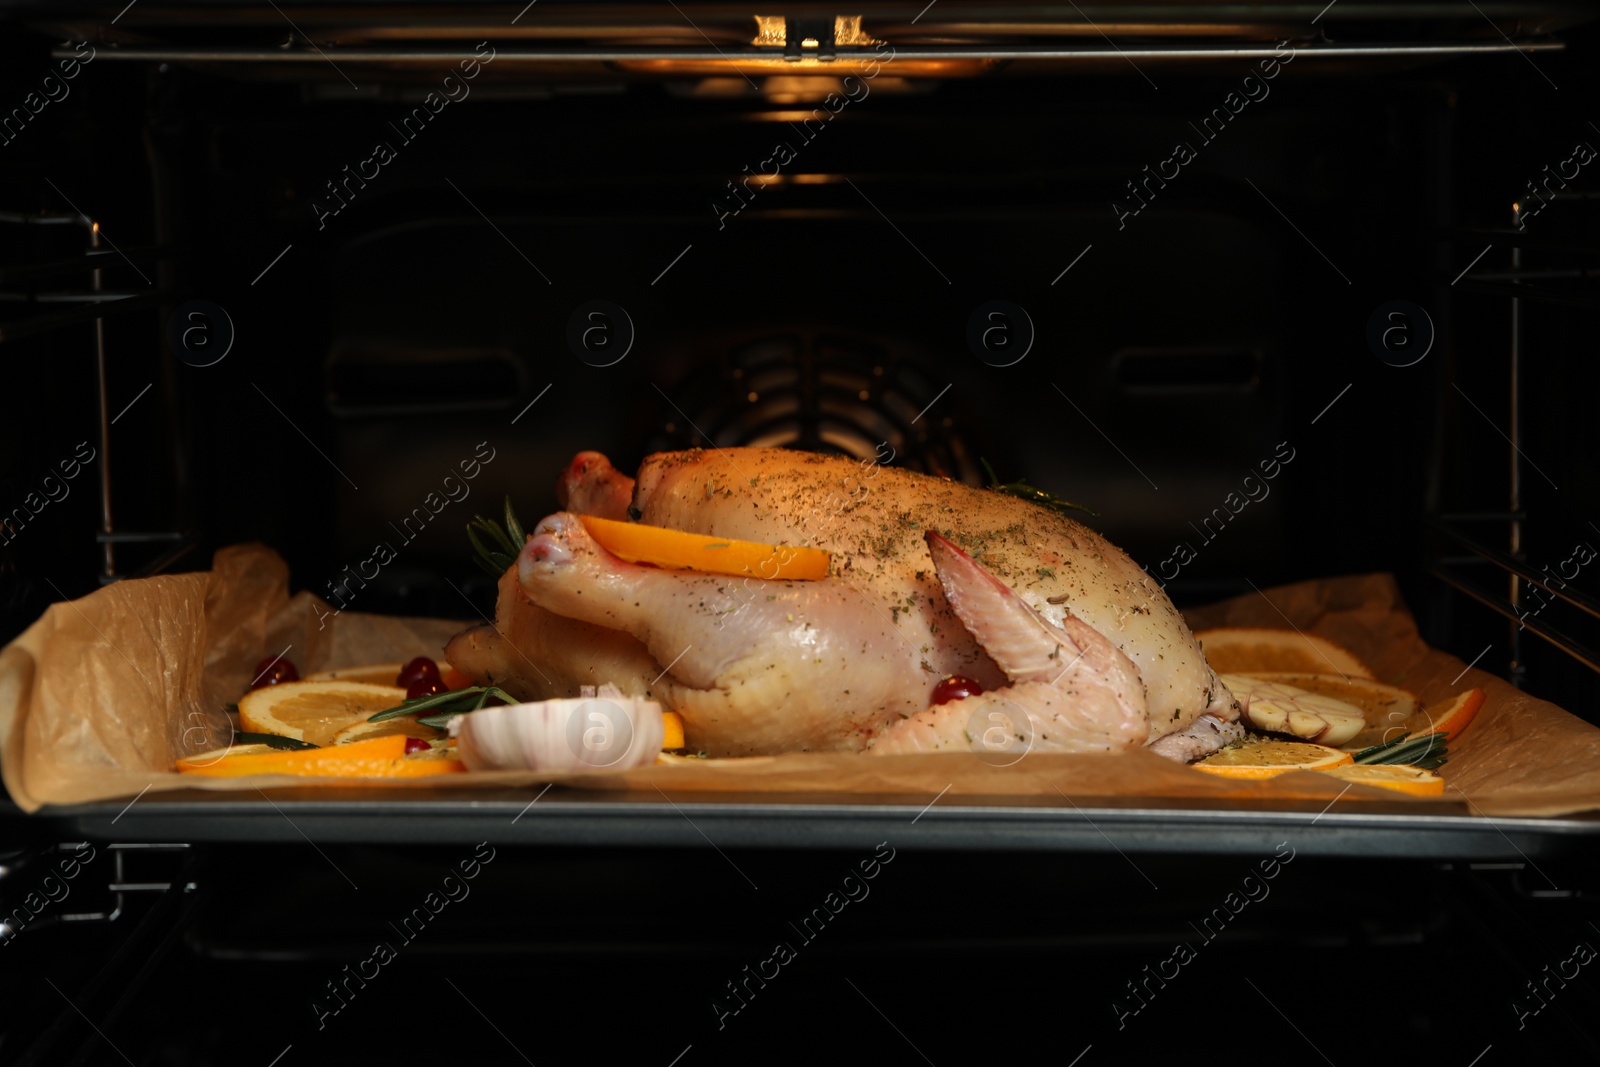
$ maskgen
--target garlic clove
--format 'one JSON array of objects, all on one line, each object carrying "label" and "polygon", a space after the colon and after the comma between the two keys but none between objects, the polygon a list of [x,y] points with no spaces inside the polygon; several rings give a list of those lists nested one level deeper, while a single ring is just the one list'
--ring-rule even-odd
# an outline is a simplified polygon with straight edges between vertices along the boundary
[{"label": "garlic clove", "polygon": [[1286,732],[1288,722],[1288,712],[1286,708],[1272,700],[1256,699],[1250,702],[1246,715],[1253,726],[1265,732]]},{"label": "garlic clove", "polygon": [[1321,737],[1329,725],[1321,715],[1305,711],[1295,710],[1289,712],[1287,716],[1288,732],[1307,740],[1315,740]]},{"label": "garlic clove", "polygon": [[628,769],[655,763],[665,737],[661,706],[656,702],[623,696],[615,686],[608,684],[577,698],[566,698],[481,709],[450,720],[449,733],[456,738],[459,755],[470,771],[523,770],[565,772]]},{"label": "garlic clove", "polygon": [[1364,716],[1328,711],[1323,711],[1322,716],[1328,723],[1327,729],[1317,742],[1330,747],[1337,747],[1350,741],[1366,727],[1366,720]]}]

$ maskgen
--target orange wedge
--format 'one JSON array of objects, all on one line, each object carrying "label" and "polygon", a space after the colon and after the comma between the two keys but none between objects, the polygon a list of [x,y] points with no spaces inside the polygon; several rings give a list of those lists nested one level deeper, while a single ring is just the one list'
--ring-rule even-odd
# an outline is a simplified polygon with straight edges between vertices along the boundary
[{"label": "orange wedge", "polygon": [[[1445,733],[1447,742],[1455,740],[1477,716],[1485,701],[1485,695],[1481,689],[1475,688],[1416,712],[1409,717],[1404,728],[1414,737],[1422,737],[1431,732]],[[1398,737],[1397,732],[1390,737]]]},{"label": "orange wedge", "polygon": [[1323,773],[1351,783],[1373,786],[1420,797],[1433,797],[1443,795],[1445,780],[1431,771],[1407,765],[1377,765],[1351,764],[1318,770]]},{"label": "orange wedge", "polygon": [[625,561],[700,572],[771,579],[821,580],[828,575],[830,553],[821,549],[799,546],[782,546],[737,540],[583,515],[579,517],[593,539],[608,551]]},{"label": "orange wedge", "polygon": [[321,746],[329,744],[341,729],[361,722],[377,712],[394,707],[405,700],[405,689],[348,681],[297,681],[260,688],[245,695],[238,703],[241,727],[244,731],[277,734]]},{"label": "orange wedge", "polygon": [[685,740],[683,719],[679,713],[667,711],[663,713],[664,736],[662,746],[664,752],[684,748]]},{"label": "orange wedge", "polygon": [[405,778],[465,772],[464,764],[449,753],[438,749],[409,758],[404,755],[406,738],[399,734],[325,748],[289,751],[253,752],[230,752],[219,758],[216,753],[207,753],[178,761],[179,772],[215,777],[278,774],[325,778]]},{"label": "orange wedge", "polygon": [[1254,780],[1270,778],[1294,770],[1319,770],[1351,763],[1353,759],[1349,753],[1317,744],[1260,738],[1254,738],[1228,746],[1199,762],[1191,765],[1194,769],[1228,778]]},{"label": "orange wedge", "polygon": [[1333,673],[1337,675],[1373,679],[1373,672],[1351,652],[1326,638],[1297,631],[1247,627],[1227,627],[1198,631],[1195,636],[1201,641],[1206,659],[1217,673],[1291,672],[1313,674]]}]

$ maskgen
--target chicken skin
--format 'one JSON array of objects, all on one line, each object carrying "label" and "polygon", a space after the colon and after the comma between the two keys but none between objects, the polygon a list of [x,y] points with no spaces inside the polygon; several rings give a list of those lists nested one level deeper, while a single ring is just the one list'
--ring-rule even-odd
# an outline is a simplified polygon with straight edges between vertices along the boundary
[{"label": "chicken skin", "polygon": [[[1238,716],[1237,704],[1207,664],[1196,641],[1159,587],[1125,554],[1088,528],[1051,510],[994,491],[847,458],[776,449],[740,448],[655,454],[631,480],[597,452],[580,453],[559,479],[558,492],[566,508],[531,527],[522,554],[501,581],[496,622],[458,635],[446,651],[451,664],[481,682],[489,680],[528,700],[575,695],[579,686],[612,682],[631,695],[649,696],[684,715],[687,746],[717,756],[799,750],[926,751],[978,744],[971,727],[992,710],[1039,748],[1084,752],[1154,743],[1155,750],[1182,759],[1223,744]],[[828,578],[797,582],[672,571],[623,562],[594,542],[574,512],[742,540],[826,548],[833,556]],[[930,709],[934,686],[951,673],[973,678],[983,695]]]}]

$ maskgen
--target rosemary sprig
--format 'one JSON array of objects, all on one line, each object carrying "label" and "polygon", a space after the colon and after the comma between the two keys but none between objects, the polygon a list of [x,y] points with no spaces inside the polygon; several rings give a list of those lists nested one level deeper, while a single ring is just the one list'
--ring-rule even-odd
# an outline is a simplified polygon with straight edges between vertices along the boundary
[{"label": "rosemary sprig", "polygon": [[475,551],[475,562],[493,577],[498,578],[514,564],[525,540],[524,530],[514,512],[508,494],[504,503],[504,527],[492,520],[476,514],[466,527],[467,535]]},{"label": "rosemary sprig", "polygon": [[1097,516],[1097,512],[1086,506],[1065,500],[1020,480],[1001,484],[993,469],[986,459],[979,459],[990,481],[988,488],[1050,509],[1064,515],[1071,510],[1078,510]]},{"label": "rosemary sprig", "polygon": [[482,708],[490,698],[497,698],[509,703],[518,703],[517,698],[495,686],[472,686],[456,690],[410,699],[370,716],[367,722],[380,722],[424,711],[433,711],[432,715],[417,718],[419,723],[442,728],[450,718]]},{"label": "rosemary sprig", "polygon": [[279,735],[249,732],[238,732],[233,735],[231,745],[264,744],[276,750],[307,750],[321,747],[314,744],[297,739]]},{"label": "rosemary sprig", "polygon": [[526,538],[523,528],[512,507],[509,495],[504,500],[504,511],[505,525],[513,544],[519,552],[525,542]]},{"label": "rosemary sprig", "polygon": [[1430,733],[1416,738],[1404,735],[1394,740],[1364,749],[1354,754],[1353,762],[1357,764],[1407,764],[1431,771],[1448,761],[1445,735],[1438,733]]}]

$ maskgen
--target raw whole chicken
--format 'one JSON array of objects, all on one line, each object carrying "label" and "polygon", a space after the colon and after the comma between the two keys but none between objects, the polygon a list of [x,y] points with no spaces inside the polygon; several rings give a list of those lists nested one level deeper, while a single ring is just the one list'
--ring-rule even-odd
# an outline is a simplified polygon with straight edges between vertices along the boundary
[{"label": "raw whole chicken", "polygon": [[[649,696],[684,716],[687,749],[715,755],[747,755],[799,750],[854,750],[874,754],[975,749],[986,723],[998,721],[1035,751],[1110,751],[1145,745],[1173,759],[1196,759],[1241,735],[1238,704],[1208,665],[1196,640],[1163,592],[1132,560],[1097,533],[1051,510],[995,491],[848,458],[779,449],[737,448],[654,454],[647,457],[635,481],[594,451],[578,454],[557,483],[564,509],[533,525],[516,563],[501,577],[496,621],[458,634],[445,653],[456,669],[529,700],[576,695],[580,686],[613,683],[629,695]],[[591,540],[578,513],[734,539],[825,548],[833,555],[829,576],[822,581],[766,580],[667,570],[622,561]],[[952,673],[975,679],[983,694],[929,707],[935,685]]]}]

